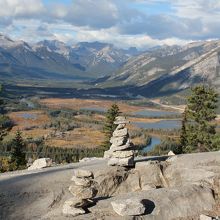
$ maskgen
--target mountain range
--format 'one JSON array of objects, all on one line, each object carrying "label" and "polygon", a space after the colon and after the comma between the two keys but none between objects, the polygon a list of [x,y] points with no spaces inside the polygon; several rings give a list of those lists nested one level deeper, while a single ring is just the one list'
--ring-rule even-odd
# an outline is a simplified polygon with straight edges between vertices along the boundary
[{"label": "mountain range", "polygon": [[71,46],[59,41],[53,40],[52,41],[46,40],[33,44],[29,44],[23,41],[15,41],[4,35],[0,35],[0,80],[6,82],[24,80],[41,80],[68,81],[73,80],[90,81],[93,87],[101,89],[106,88],[120,88],[137,95],[149,96],[150,97],[174,94],[185,90],[197,83],[208,83],[214,86],[219,90],[220,86],[220,40],[204,41],[196,42],[181,46],[176,45],[172,46],[160,46],[140,52],[136,48],[124,49],[117,48],[111,44],[96,42],[82,42]]},{"label": "mountain range", "polygon": [[134,93],[152,97],[155,96],[159,96],[173,94],[177,92],[183,91],[198,83],[206,83],[215,87],[220,91],[220,40],[214,40],[212,41],[196,42],[188,44],[184,46],[164,46],[148,51],[129,59],[125,65],[114,73],[97,81],[98,85],[105,87],[114,86],[119,85],[117,86],[131,87]]},{"label": "mountain range", "polygon": [[97,78],[108,74],[118,69],[132,56],[137,54],[138,52],[135,48],[131,48],[128,50],[119,49],[110,44],[95,42],[91,43],[85,42],[79,43],[71,46],[67,45],[62,42],[55,40],[50,41],[46,40],[31,45],[23,41],[14,41],[8,37],[0,34],[0,79],[10,79],[14,78],[19,79],[19,78],[37,80],[37,79],[74,80],[80,79],[85,80]]}]

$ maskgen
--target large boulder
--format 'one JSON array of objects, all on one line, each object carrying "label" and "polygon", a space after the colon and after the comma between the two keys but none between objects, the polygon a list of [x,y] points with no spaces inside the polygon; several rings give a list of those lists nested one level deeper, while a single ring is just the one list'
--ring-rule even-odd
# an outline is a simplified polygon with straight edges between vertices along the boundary
[{"label": "large boulder", "polygon": [[109,196],[113,195],[117,190],[121,183],[123,183],[126,179],[128,175],[128,173],[126,169],[122,167],[108,167],[106,168],[98,171],[94,173],[94,178],[96,182],[96,188],[98,189],[98,193],[97,195],[102,197]]},{"label": "large boulder", "polygon": [[131,198],[129,199],[124,199],[126,200],[120,199],[122,200],[118,200],[111,202],[111,204],[114,210],[118,215],[123,216],[133,216],[140,215],[144,214],[145,210],[145,206],[143,205],[142,200],[135,198]]},{"label": "large boulder", "polygon": [[119,188],[117,190],[116,194],[119,194],[131,192],[139,191],[141,190],[140,179],[139,172],[137,172],[137,171],[133,169],[128,172],[128,176],[126,180],[120,184]]},{"label": "large boulder", "polygon": [[180,186],[184,186],[192,183],[197,184],[208,184],[212,188],[218,193],[220,192],[219,188],[220,184],[220,152],[211,152],[209,153],[203,153],[184,155],[180,155],[173,161],[169,159],[167,163],[168,163],[163,172],[164,177],[168,181],[169,187]]},{"label": "large boulder", "polygon": [[27,170],[34,170],[41,169],[46,167],[50,167],[52,164],[52,159],[48,158],[41,158],[36,160],[35,160],[31,166],[27,168],[29,169]]}]

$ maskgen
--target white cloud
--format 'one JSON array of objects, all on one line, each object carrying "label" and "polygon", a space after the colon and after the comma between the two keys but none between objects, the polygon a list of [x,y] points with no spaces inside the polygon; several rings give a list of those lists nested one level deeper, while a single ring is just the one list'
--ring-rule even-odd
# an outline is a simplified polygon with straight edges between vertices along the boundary
[{"label": "white cloud", "polygon": [[75,39],[77,41],[97,41],[113,43],[115,45],[119,47],[126,47],[126,48],[134,46],[140,49],[144,49],[158,45],[165,45],[163,44],[170,45],[183,45],[192,41],[177,39],[179,38],[167,38],[162,40],[156,39],[151,38],[150,36],[141,34],[141,35],[119,35],[116,28],[109,28],[111,29],[93,30],[94,31],[88,30],[81,30],[76,34]]},{"label": "white cloud", "polygon": [[41,13],[45,10],[44,6],[41,0],[1,0],[0,3],[0,17],[6,16],[10,16],[14,17],[19,16],[25,16],[23,17],[29,16],[33,16],[37,15]]},{"label": "white cloud", "polygon": [[[183,44],[192,40],[201,40],[213,38],[220,38],[220,0],[136,0],[72,0],[71,4],[66,4],[61,1],[51,1],[45,5],[44,0],[0,0],[0,32],[9,33],[14,36],[27,41],[36,41],[44,38],[51,39],[58,39],[66,42],[87,41],[96,41],[110,42],[119,46],[127,47],[131,46],[144,47],[166,44],[170,45],[175,44]],[[150,7],[162,7],[159,3],[167,4],[169,7],[157,14],[150,14],[139,8],[143,3],[145,8]],[[139,7],[131,7],[135,5]]]}]

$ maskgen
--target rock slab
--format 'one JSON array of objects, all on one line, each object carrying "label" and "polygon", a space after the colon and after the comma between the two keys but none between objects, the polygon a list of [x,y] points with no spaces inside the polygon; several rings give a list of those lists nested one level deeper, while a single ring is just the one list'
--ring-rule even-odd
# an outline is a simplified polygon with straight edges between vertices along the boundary
[{"label": "rock slab", "polygon": [[41,158],[36,160],[35,160],[31,166],[27,168],[29,169],[27,170],[34,170],[41,169],[46,167],[50,167],[52,164],[52,159],[48,158]]}]

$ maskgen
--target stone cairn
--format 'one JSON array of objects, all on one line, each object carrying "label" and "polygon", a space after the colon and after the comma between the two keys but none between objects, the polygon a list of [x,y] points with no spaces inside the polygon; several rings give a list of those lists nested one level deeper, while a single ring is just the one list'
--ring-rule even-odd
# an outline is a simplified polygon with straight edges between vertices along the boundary
[{"label": "stone cairn", "polygon": [[73,216],[81,215],[86,213],[86,208],[93,203],[92,199],[96,196],[97,192],[96,188],[94,186],[94,177],[92,172],[91,171],[83,170],[76,170],[74,175],[71,180],[75,183],[69,187],[69,190],[74,197],[66,201],[65,202],[63,206],[63,214]]},{"label": "stone cairn", "polygon": [[109,158],[108,165],[110,166],[114,166],[133,167],[134,165],[134,146],[131,142],[129,138],[128,129],[124,126],[128,123],[130,122],[126,120],[126,118],[122,116],[117,116],[115,122],[113,123],[117,125],[117,127],[113,133],[113,135],[110,140],[111,146],[109,150],[105,152],[104,156],[105,158]]}]

